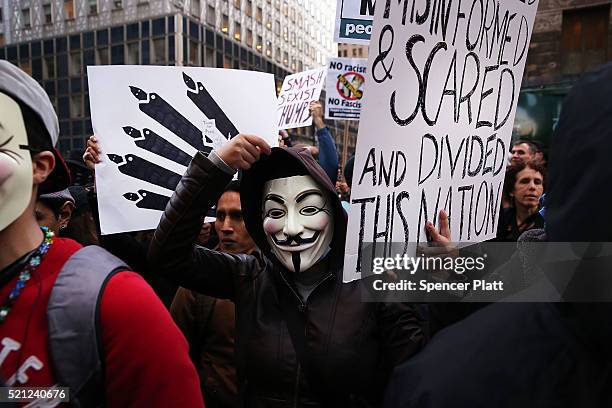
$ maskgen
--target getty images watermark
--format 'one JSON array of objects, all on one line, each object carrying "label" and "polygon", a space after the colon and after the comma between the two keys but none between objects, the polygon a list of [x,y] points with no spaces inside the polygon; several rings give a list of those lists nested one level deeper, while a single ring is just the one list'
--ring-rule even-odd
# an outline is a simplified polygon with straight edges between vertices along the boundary
[{"label": "getty images watermark", "polygon": [[[472,272],[481,272],[485,270],[487,254],[475,257],[469,256],[444,257],[412,256],[398,254],[393,257],[373,257],[372,262],[372,272],[375,276],[390,273],[392,277],[398,277],[408,273],[411,277],[419,273],[428,273],[430,279],[419,279],[418,281],[409,279],[401,279],[386,281],[382,278],[374,279],[371,287],[376,291],[419,291],[429,294],[434,292],[443,291],[459,292],[471,290],[496,291],[503,291],[503,281],[488,281],[484,279],[476,279],[471,281],[461,278],[464,274]],[[452,281],[447,279],[452,274],[457,275],[457,279]],[[431,280],[437,276],[438,280]]]},{"label": "getty images watermark", "polygon": [[358,255],[358,267],[364,282],[362,286],[362,300],[369,302],[578,302],[612,302],[612,242],[570,242],[520,241],[516,242],[488,242],[466,245],[448,243],[443,246],[412,243],[364,243]]}]

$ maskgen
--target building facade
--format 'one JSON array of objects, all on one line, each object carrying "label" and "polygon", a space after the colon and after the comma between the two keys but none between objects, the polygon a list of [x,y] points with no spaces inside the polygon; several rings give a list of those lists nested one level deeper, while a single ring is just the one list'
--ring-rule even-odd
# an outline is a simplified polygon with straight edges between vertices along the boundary
[{"label": "building facade", "polygon": [[564,99],[576,80],[584,73],[597,66],[612,60],[612,28],[610,24],[612,0],[540,0],[530,45],[521,94],[519,98],[514,127],[513,138],[518,139],[530,139],[539,142],[546,152],[554,137],[554,130],[559,119]]},{"label": "building facade", "polygon": [[345,44],[338,44],[338,57],[347,58],[368,58],[368,54],[369,46],[365,45]]},{"label": "building facade", "polygon": [[[0,0],[0,57],[18,65],[41,83],[49,95],[59,116],[61,130],[60,151],[83,150],[86,136],[92,133],[89,106],[86,66],[90,65],[123,64],[198,66],[264,71],[274,74],[278,89],[284,77],[290,73],[325,65],[328,57],[336,54],[336,46],[332,41],[335,1],[329,0]],[[312,137],[312,129],[303,129],[298,131],[300,137],[307,139]]]},{"label": "building facade", "polygon": [[571,83],[581,74],[596,66],[612,60],[612,49],[611,0],[540,0],[529,51],[525,72],[524,85],[529,86],[539,86],[563,83]]}]

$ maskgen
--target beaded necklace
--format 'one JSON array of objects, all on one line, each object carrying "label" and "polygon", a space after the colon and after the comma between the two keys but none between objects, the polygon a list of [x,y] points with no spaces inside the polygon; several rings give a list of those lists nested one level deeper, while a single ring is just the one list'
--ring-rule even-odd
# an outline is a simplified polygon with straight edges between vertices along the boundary
[{"label": "beaded necklace", "polygon": [[44,256],[53,244],[54,233],[46,227],[41,227],[44,234],[44,239],[42,243],[30,258],[27,264],[21,272],[14,288],[10,292],[8,298],[0,308],[0,323],[3,323],[6,319],[12,308],[14,303],[21,293],[21,291],[25,286],[27,282],[31,279],[31,274],[40,264]]}]

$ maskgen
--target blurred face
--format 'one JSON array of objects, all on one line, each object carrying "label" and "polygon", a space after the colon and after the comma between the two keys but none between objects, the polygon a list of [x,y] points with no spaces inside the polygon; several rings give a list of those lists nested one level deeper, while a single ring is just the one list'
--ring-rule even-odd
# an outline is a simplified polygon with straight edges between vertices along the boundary
[{"label": "blurred face", "polygon": [[273,253],[286,268],[294,272],[306,271],[323,257],[327,252],[333,236],[333,220],[331,203],[326,192],[322,191],[311,176],[296,176],[268,181],[264,186],[263,207],[263,228]]},{"label": "blurred face", "polygon": [[22,214],[29,204],[32,196],[33,178],[32,161],[28,151],[20,148],[21,145],[28,146],[28,141],[21,111],[17,103],[11,98],[0,92],[0,232],[12,223]]},{"label": "blurred face", "polygon": [[511,163],[516,164],[530,160],[534,159],[534,154],[530,150],[529,145],[525,143],[521,143],[513,146],[511,152],[512,156],[511,157]]},{"label": "blurred face", "polygon": [[222,252],[235,253],[251,253],[255,248],[255,244],[247,231],[243,220],[239,193],[230,191],[223,194],[217,204],[215,228],[219,238],[219,249]]},{"label": "blurred face", "polygon": [[516,206],[520,206],[529,209],[537,209],[540,198],[543,193],[543,179],[542,174],[528,167],[518,173],[514,188],[512,195]]},{"label": "blurred face", "polygon": [[55,215],[51,208],[46,205],[45,203],[38,199],[35,209],[35,214],[37,221],[40,226],[44,226],[49,228],[53,232],[58,235],[60,227],[59,219]]},{"label": "blurred face", "polygon": [[45,201],[41,199],[36,201],[35,214],[37,221],[39,225],[48,227],[57,236],[59,236],[60,230],[66,227],[70,221],[74,205],[71,201],[66,201],[59,209],[59,215],[57,216]]}]

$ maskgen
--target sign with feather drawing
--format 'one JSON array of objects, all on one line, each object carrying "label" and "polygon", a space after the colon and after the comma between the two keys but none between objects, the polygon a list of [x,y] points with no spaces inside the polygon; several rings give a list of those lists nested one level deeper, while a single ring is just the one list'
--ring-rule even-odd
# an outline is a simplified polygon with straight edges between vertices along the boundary
[{"label": "sign with feather drawing", "polygon": [[273,146],[277,145],[276,108],[277,103],[273,75],[258,72],[205,68],[144,66],[89,66],[88,72],[92,125],[102,150],[101,163],[96,166],[96,182],[102,235],[156,228],[162,213],[179,180],[197,151],[208,153],[241,133],[255,134],[264,138]]}]

